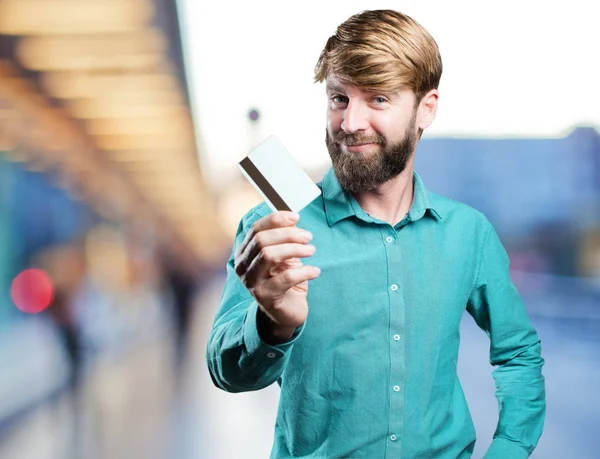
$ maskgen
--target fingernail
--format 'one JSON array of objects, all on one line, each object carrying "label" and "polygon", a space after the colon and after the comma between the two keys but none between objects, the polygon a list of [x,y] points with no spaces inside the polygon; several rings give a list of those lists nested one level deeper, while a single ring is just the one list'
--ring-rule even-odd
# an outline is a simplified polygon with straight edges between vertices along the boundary
[{"label": "fingernail", "polygon": [[313,236],[311,232],[305,231],[305,233],[304,233],[306,237],[307,237],[309,241],[312,240]]},{"label": "fingernail", "polygon": [[290,219],[292,222],[296,222],[299,221],[299,215],[295,213],[291,215],[290,214]]}]

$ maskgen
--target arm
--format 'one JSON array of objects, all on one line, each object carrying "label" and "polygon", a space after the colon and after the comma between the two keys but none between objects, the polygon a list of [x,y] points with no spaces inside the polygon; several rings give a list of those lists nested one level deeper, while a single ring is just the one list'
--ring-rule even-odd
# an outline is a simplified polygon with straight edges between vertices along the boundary
[{"label": "arm", "polygon": [[234,269],[234,258],[237,250],[244,240],[251,225],[262,216],[255,212],[243,219],[238,228],[231,256],[227,264],[227,276],[220,304],[209,338],[206,357],[209,371],[214,384],[225,391],[234,392],[257,390],[268,386],[279,378],[289,357],[290,350],[304,327],[299,327],[288,340],[276,338],[270,325],[270,320],[259,308],[257,303],[243,284]]},{"label": "arm", "polygon": [[499,408],[499,419],[492,443],[484,458],[527,458],[536,446],[543,428],[546,407],[544,378],[541,371],[544,361],[541,356],[540,342],[537,333],[530,323],[520,296],[509,275],[509,259],[493,227],[486,220],[486,227],[481,246],[475,283],[468,302],[467,310],[490,338],[490,363],[497,368],[493,371]]}]

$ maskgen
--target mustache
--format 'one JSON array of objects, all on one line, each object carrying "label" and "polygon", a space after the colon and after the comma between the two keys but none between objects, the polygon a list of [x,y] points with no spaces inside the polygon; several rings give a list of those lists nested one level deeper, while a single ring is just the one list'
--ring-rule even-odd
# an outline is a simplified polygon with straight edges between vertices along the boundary
[{"label": "mustache", "polygon": [[378,144],[385,145],[385,137],[378,134],[369,136],[357,133],[349,134],[341,131],[334,134],[334,139],[336,142],[344,144],[348,146],[353,146],[365,144]]}]

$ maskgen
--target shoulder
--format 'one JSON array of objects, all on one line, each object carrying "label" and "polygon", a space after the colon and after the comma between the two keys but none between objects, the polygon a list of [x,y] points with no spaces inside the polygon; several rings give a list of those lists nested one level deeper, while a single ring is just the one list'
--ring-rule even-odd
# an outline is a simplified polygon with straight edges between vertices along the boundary
[{"label": "shoulder", "polygon": [[433,208],[438,211],[444,221],[452,225],[458,225],[464,228],[466,227],[480,230],[486,232],[494,228],[483,212],[463,202],[431,192],[429,192],[429,197]]},{"label": "shoulder", "polygon": [[483,212],[465,203],[443,196],[431,193],[431,201],[435,209],[439,209],[442,220],[443,233],[454,248],[462,247],[468,253],[473,255],[478,259],[487,258],[489,253],[500,254],[505,253],[502,243],[495,228]]}]

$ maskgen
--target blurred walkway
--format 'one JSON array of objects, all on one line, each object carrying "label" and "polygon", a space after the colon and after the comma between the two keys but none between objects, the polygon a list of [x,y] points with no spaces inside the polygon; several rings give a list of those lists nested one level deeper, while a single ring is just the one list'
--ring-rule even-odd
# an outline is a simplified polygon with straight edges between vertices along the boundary
[{"label": "blurred walkway", "polygon": [[93,362],[87,374],[82,388],[76,393],[70,393],[66,390],[41,405],[31,413],[13,422],[10,428],[5,427],[0,438],[0,459],[75,459],[142,458],[155,459],[169,457],[167,449],[169,442],[168,436],[171,420],[168,415],[172,410],[172,360],[173,352],[170,335],[165,331],[128,347],[119,355],[104,355]]},{"label": "blurred walkway", "polygon": [[[214,387],[207,372],[204,359],[206,341],[221,292],[222,280],[215,280],[201,295],[195,317],[188,364],[179,380],[173,378],[171,339],[166,334],[133,349],[125,356],[99,362],[90,383],[80,398],[83,415],[74,417],[68,396],[40,408],[17,425],[0,443],[0,457],[4,459],[131,458],[219,459],[226,458],[264,459],[269,456],[279,389],[275,386],[255,393],[227,394]],[[548,410],[545,431],[533,458],[596,458],[600,448],[600,390],[600,320],[534,316],[533,320],[542,339],[547,383]],[[465,317],[462,328],[462,341],[459,370],[477,429],[478,441],[474,458],[481,458],[493,435],[497,414],[494,386],[487,355],[488,345],[487,337],[474,324],[470,317]]]}]

